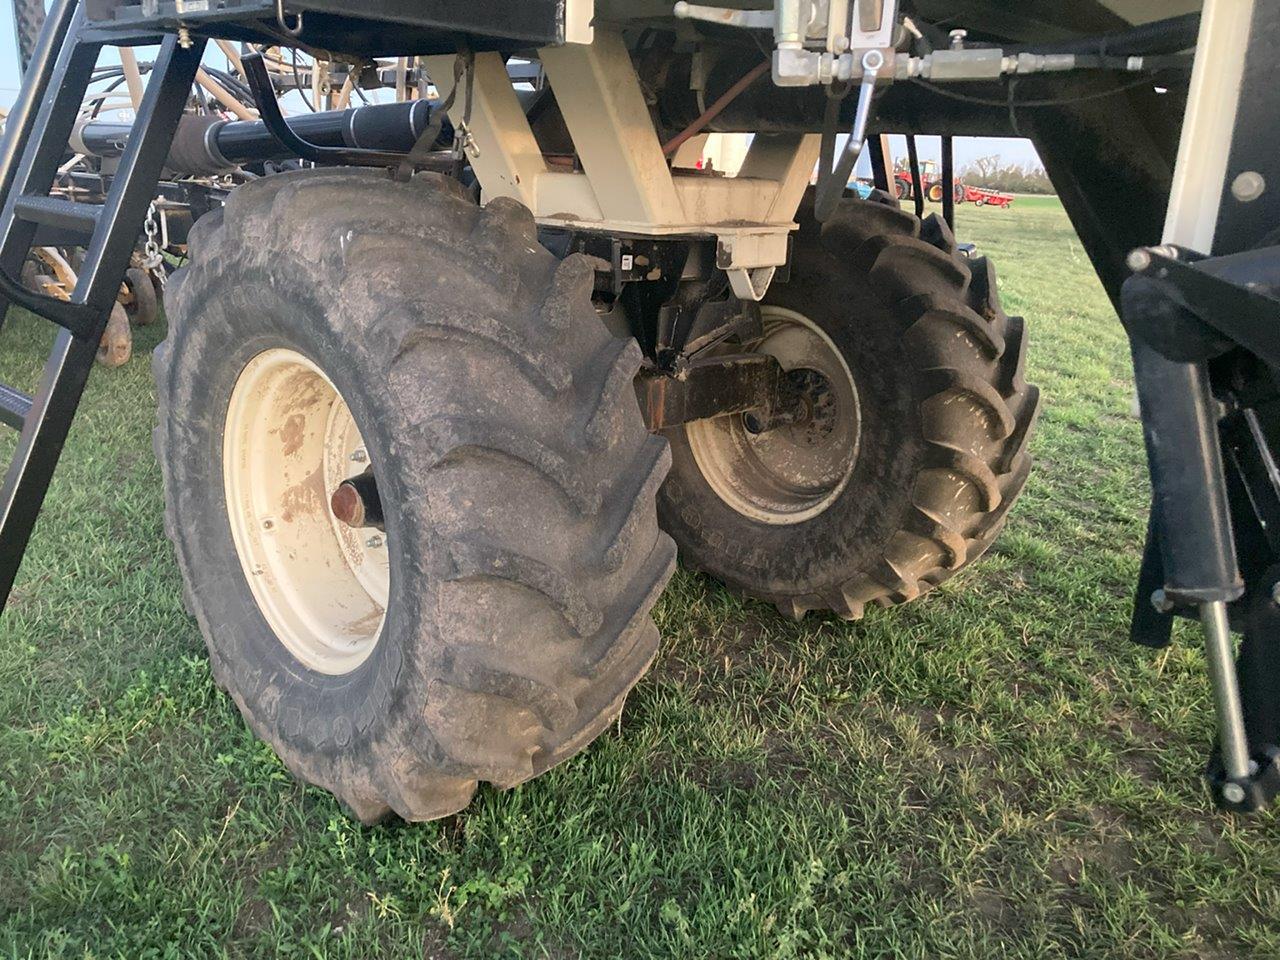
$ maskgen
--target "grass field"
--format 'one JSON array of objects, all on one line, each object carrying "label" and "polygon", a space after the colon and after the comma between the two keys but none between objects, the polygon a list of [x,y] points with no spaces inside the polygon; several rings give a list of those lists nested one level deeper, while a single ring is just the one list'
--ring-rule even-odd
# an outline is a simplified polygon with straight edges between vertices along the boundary
[{"label": "grass field", "polygon": [[[961,208],[960,231],[1000,263],[1006,308],[1030,318],[1032,376],[1048,400],[1036,446],[1038,471],[990,557],[918,604],[849,624],[814,617],[796,625],[682,570],[655,611],[664,641],[657,666],[633,693],[622,723],[576,760],[511,793],[483,790],[465,814],[436,824],[360,828],[322,791],[298,786],[214,686],[162,532],[160,477],[149,446],[154,404],[147,355],[163,330],[140,331],[137,356],[124,370],[97,372],[10,607],[0,622],[0,955],[18,957],[844,957],[979,958],[1280,956],[1280,820],[1233,820],[1211,811],[1198,779],[1213,724],[1196,633],[1159,655],[1130,646],[1124,634],[1146,503],[1139,425],[1131,418],[1126,341],[1056,201],[1036,199],[1005,210]],[[34,322],[20,317],[6,334],[0,377],[32,378],[42,342]]]}]

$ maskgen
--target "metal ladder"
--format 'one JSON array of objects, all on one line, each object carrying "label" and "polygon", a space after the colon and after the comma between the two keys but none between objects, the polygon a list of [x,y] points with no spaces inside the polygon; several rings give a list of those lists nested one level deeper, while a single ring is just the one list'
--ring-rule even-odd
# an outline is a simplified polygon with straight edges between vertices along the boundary
[{"label": "metal ladder", "polygon": [[[56,0],[39,37],[18,100],[10,114],[0,157],[0,322],[10,305],[19,305],[58,325],[57,335],[34,396],[0,383],[0,422],[22,434],[0,490],[0,609],[8,597],[95,360],[95,356],[148,209],[205,48],[196,38],[182,46],[174,36],[110,37],[110,44],[162,43],[126,148],[103,204],[76,203],[50,195],[106,36],[95,33],[78,0]],[[66,302],[29,291],[15,278],[36,242],[84,246],[87,253],[74,290]]]}]

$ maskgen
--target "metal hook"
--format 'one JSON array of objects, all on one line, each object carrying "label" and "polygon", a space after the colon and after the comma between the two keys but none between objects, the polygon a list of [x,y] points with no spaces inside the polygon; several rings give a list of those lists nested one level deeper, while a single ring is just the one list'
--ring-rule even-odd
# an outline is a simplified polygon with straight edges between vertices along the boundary
[{"label": "metal hook", "polygon": [[286,21],[286,14],[284,6],[284,0],[276,0],[276,14],[278,23],[282,30],[291,36],[296,37],[301,36],[303,29],[303,14],[300,12],[295,15],[295,22],[293,27],[289,26]]}]

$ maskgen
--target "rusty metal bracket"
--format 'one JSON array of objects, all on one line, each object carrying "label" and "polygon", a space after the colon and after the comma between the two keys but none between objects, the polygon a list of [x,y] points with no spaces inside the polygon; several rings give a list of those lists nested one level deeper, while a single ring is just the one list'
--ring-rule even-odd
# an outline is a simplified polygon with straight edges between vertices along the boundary
[{"label": "rusty metal bracket", "polygon": [[751,412],[765,412],[789,402],[784,370],[774,357],[763,354],[736,354],[693,359],[669,375],[652,368],[643,369],[635,381],[635,388],[646,423],[651,431],[658,431],[689,422],[721,416]]}]

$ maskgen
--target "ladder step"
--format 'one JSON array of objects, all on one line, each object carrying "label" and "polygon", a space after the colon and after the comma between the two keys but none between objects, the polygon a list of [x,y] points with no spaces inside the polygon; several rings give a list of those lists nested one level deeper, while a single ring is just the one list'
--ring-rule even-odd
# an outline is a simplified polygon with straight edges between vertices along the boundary
[{"label": "ladder step", "polygon": [[20,432],[24,428],[27,417],[33,405],[33,398],[21,391],[0,383],[0,422]]},{"label": "ladder step", "polygon": [[55,197],[43,196],[22,196],[15,199],[14,206],[16,215],[27,222],[73,232],[88,238],[94,234],[103,208],[98,204],[78,203]]}]

